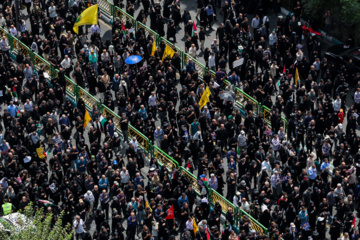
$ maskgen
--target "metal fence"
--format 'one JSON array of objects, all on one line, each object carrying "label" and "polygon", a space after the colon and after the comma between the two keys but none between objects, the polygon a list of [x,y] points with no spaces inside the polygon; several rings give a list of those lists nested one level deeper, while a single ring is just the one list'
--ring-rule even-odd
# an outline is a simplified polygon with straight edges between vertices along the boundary
[{"label": "metal fence", "polygon": [[159,148],[157,146],[153,146],[153,151],[152,151],[154,156],[160,164],[166,166],[166,168],[170,171],[172,171],[173,168],[177,169],[179,165],[178,164],[178,163],[167,154]]},{"label": "metal fence", "polygon": [[149,146],[149,139],[142,133],[132,126],[130,124],[128,132],[129,133],[129,137],[133,138],[134,137],[135,137],[138,143],[143,149],[148,150]]},{"label": "metal fence", "polygon": [[115,17],[118,17],[122,23],[123,21],[124,25],[127,21],[130,21],[135,29],[136,25],[136,21],[135,19],[130,16],[132,15],[130,15],[118,7],[115,7]]},{"label": "metal fence", "polygon": [[258,111],[259,105],[257,101],[247,94],[240,89],[236,87],[234,90],[235,92],[236,97],[235,104],[239,107],[245,110],[245,107],[247,103],[251,102],[253,106],[253,108],[252,110],[255,115],[258,115]]},{"label": "metal fence", "polygon": [[199,196],[200,196],[201,192],[200,186],[197,183],[197,178],[190,172],[184,168],[185,167],[180,166],[179,171],[180,171],[180,175],[186,179],[192,186],[192,187]]},{"label": "metal fence", "polygon": [[261,233],[259,234],[263,235],[268,233],[268,229],[265,227],[250,215],[246,212],[240,208],[238,208],[238,213],[241,218],[244,218],[245,216],[249,219],[250,225],[250,229],[255,231],[257,234]]},{"label": "metal fence", "polygon": [[136,21],[136,26],[137,28],[135,29],[144,29],[146,38],[150,35],[153,40],[154,42],[155,40],[157,47],[159,44],[159,38],[157,33],[149,28],[145,25],[141,23]]},{"label": "metal fence", "polygon": [[209,191],[210,189],[209,193],[211,201],[211,205],[215,205],[218,202],[220,205],[222,209],[222,211],[225,215],[229,208],[231,208],[235,213],[236,208],[235,206],[220,194],[216,191],[210,188]]},{"label": "metal fence", "polygon": [[82,88],[78,86],[78,94],[79,98],[81,98],[84,102],[88,110],[91,111],[93,110],[94,105],[98,106],[98,100],[90,94],[85,90]]},{"label": "metal fence", "polygon": [[102,13],[104,13],[110,17],[113,15],[112,12],[113,6],[109,1],[105,0],[98,0],[97,2],[100,10],[101,10]]}]

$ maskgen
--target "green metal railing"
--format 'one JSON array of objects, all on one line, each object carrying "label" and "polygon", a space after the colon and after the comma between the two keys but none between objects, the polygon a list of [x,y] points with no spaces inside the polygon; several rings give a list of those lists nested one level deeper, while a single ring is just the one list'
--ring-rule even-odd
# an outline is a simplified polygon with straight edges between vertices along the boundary
[{"label": "green metal railing", "polygon": [[157,146],[153,146],[153,152],[152,150],[153,156],[154,157],[155,157],[160,164],[166,166],[166,168],[170,171],[172,171],[173,168],[178,169],[179,165],[176,161],[163,151],[158,147]]},{"label": "green metal railing", "polygon": [[[160,38],[158,34],[143,24],[138,22],[120,8],[114,6],[106,0],[99,0],[98,2],[101,11],[114,17],[120,17],[121,20],[129,20],[133,23],[134,31],[143,28],[147,36],[151,35],[158,45],[161,40],[178,52],[181,59],[181,67],[185,67],[186,63],[190,58],[194,62],[200,78],[202,79],[205,73],[209,71],[205,66],[163,38]],[[136,137],[140,147],[146,152],[157,159],[158,163],[162,166],[166,166],[168,170],[176,169],[180,171],[181,176],[186,178],[199,196],[201,190],[197,183],[197,178],[187,170],[181,166],[171,157],[158,147],[153,145],[146,136],[129,124],[129,137]],[[117,132],[122,133],[120,126],[120,117],[107,107],[99,102],[98,100],[66,76],[65,79],[66,83],[65,90],[67,97],[76,103],[81,98],[85,103],[88,110],[91,111],[95,105],[106,118],[111,118],[116,128]],[[29,55],[36,70],[43,64],[44,70],[48,73],[50,77],[56,77],[58,70],[40,56],[33,52],[24,44],[17,39],[11,36],[7,31],[0,27],[0,36],[6,35],[12,51],[16,53],[21,50],[25,55]],[[234,205],[214,190],[210,188],[208,192],[208,197],[209,201],[212,206],[218,201],[224,214],[230,208],[241,217],[245,215],[249,217],[252,229],[259,233],[266,234],[268,230],[248,214],[238,207]],[[263,112],[265,120],[270,122],[270,110],[264,106],[261,107],[258,102],[239,89],[235,87],[236,99],[236,103],[239,107],[244,108],[244,100],[252,100],[254,104],[254,113]],[[224,89],[232,91],[234,87],[226,79],[224,82]],[[215,73],[211,71],[212,78],[215,79]],[[238,224],[240,218],[236,218],[236,224]],[[283,119],[285,127],[286,125],[286,119]]]},{"label": "green metal railing", "polygon": [[199,185],[197,183],[197,179],[194,175],[184,168],[185,167],[180,166],[179,171],[180,171],[180,175],[186,179],[189,183],[190,184],[191,184],[193,188],[200,197],[201,194],[201,189]]}]

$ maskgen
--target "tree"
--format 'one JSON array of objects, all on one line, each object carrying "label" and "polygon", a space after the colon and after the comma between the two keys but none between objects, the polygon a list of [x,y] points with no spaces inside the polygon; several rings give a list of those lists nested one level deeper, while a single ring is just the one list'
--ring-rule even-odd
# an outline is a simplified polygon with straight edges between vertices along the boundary
[{"label": "tree", "polygon": [[33,216],[34,210],[32,203],[30,203],[21,213],[25,215],[30,222],[21,223],[21,225],[28,226],[34,226],[32,227],[25,227],[19,231],[12,231],[10,237],[6,232],[2,231],[0,233],[0,239],[32,240],[73,240],[73,231],[68,231],[66,230],[71,229],[71,225],[69,224],[63,228],[62,219],[65,212],[61,212],[61,213],[54,225],[52,224],[53,216],[52,214],[45,214],[43,207],[35,212]]}]

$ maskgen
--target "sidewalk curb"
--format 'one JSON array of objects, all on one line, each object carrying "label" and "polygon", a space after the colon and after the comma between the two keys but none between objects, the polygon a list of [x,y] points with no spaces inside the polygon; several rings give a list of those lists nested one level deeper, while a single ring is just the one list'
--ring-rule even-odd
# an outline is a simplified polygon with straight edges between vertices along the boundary
[{"label": "sidewalk curb", "polygon": [[[322,35],[322,37],[331,42],[335,44],[342,44],[344,43],[339,40],[331,36],[326,36],[326,34],[323,30],[319,29],[320,30],[316,30],[319,31]],[[291,12],[286,9],[282,7],[281,8],[281,13],[286,16],[291,16],[292,14],[292,12]],[[307,22],[307,21],[301,18],[302,25],[303,24]]]}]

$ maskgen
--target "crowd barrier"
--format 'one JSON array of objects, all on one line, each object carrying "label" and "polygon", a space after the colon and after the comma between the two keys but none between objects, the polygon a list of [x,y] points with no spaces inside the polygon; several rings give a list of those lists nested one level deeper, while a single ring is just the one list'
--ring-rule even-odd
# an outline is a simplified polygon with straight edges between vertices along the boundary
[{"label": "crowd barrier", "polygon": [[[158,147],[153,145],[146,136],[129,124],[129,129],[128,131],[129,139],[135,136],[141,149],[152,157],[156,159],[159,165],[164,166],[170,171],[177,169],[182,177],[185,177],[192,185],[197,194],[200,195],[201,190],[197,182],[197,177],[178,164],[174,159]],[[66,85],[65,94],[68,99],[75,103],[80,99],[84,100],[87,110],[92,111],[95,105],[105,118],[111,118],[114,123],[117,132],[122,135],[120,124],[121,118],[115,113],[78,85],[68,77],[65,77]],[[29,48],[16,38],[11,36],[6,30],[0,27],[0,34],[7,37],[11,50],[11,56],[16,62],[16,55],[19,50],[30,57],[35,70],[43,67],[50,77],[56,77],[59,70],[55,69],[52,65],[37,54],[31,51]],[[252,229],[259,233],[267,234],[268,230],[252,217],[234,205],[214,190],[209,187],[208,196],[209,202],[213,207],[217,201],[222,208],[224,214],[230,208],[237,214],[235,219],[237,224],[244,215],[248,215],[250,219]],[[209,70],[200,63],[166,40],[160,37],[150,29],[141,23],[137,23],[135,19],[132,19],[136,24],[135,32],[138,27],[143,28],[158,42],[163,41],[168,45],[177,50],[182,60],[182,68],[188,59],[192,59],[196,65],[196,69],[201,77]],[[236,101],[239,106],[244,107],[241,103],[243,98],[251,99],[254,103],[254,112],[260,112],[260,105],[255,100],[248,96],[239,89],[234,89],[237,94],[237,99]],[[115,8],[111,4],[110,12],[112,15],[115,11],[118,16],[122,16],[130,17],[119,8]],[[109,11],[109,6],[105,0],[101,0],[101,11]],[[228,81],[224,81],[224,89],[228,89],[233,90],[231,85]],[[211,76],[215,77],[215,73],[211,72]],[[262,110],[268,111],[263,106]]]}]

